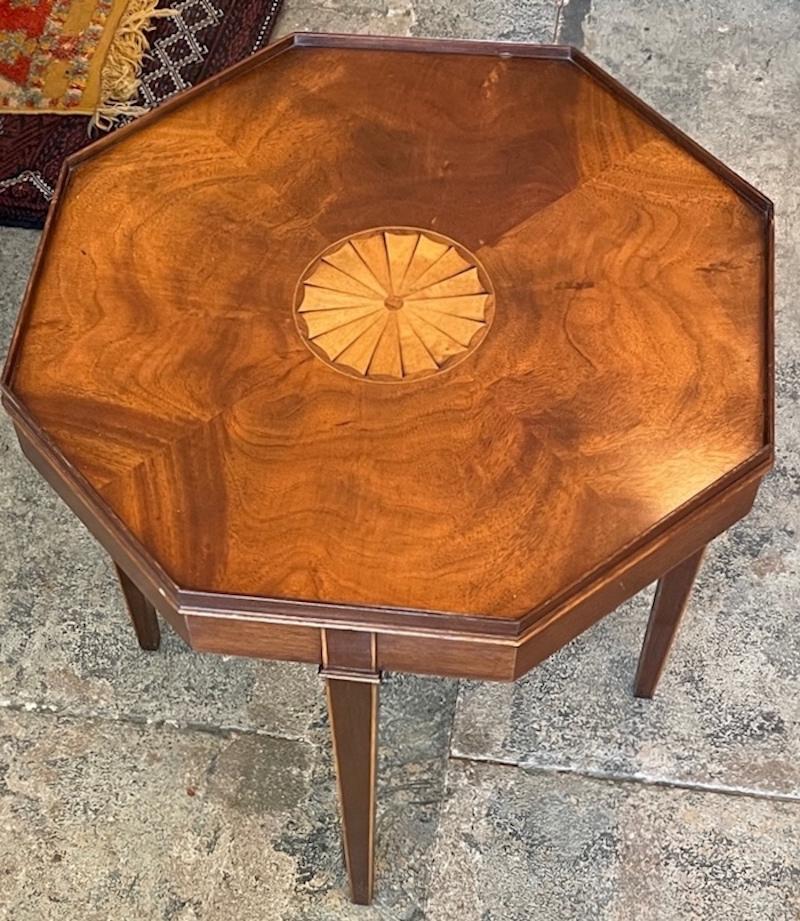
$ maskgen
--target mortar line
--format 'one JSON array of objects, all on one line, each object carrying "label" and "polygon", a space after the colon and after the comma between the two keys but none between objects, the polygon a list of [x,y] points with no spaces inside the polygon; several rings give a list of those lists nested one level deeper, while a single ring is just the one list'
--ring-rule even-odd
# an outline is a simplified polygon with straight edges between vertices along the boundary
[{"label": "mortar line", "polygon": [[226,737],[232,734],[243,735],[253,735],[285,741],[299,742],[314,745],[309,739],[298,735],[280,734],[276,732],[254,727],[245,727],[233,724],[216,724],[157,717],[149,717],[132,713],[114,714],[88,710],[70,710],[40,701],[23,702],[0,698],[0,711],[5,710],[20,713],[32,713],[77,721],[84,720],[100,722],[118,723],[157,728],[166,728],[181,732],[199,732],[220,737]]},{"label": "mortar line", "polygon": [[[597,780],[667,788],[796,804],[800,804],[800,795],[761,791],[750,788],[665,778],[556,765],[533,765],[507,760],[449,753],[445,758],[445,764],[450,761],[520,770],[530,774],[578,776]],[[259,728],[238,726],[234,724],[219,725],[199,722],[174,720],[167,718],[154,718],[133,714],[110,714],[93,711],[75,711],[38,701],[23,702],[0,698],[0,709],[18,713],[32,713],[77,721],[82,720],[157,728],[167,728],[179,732],[198,732],[222,738],[232,735],[253,735],[273,739],[315,745],[313,741],[301,736],[285,735]]]},{"label": "mortar line", "polygon": [[552,39],[553,43],[557,43],[559,30],[563,8],[568,0],[556,0],[555,7],[555,18]]},{"label": "mortar line", "polygon": [[477,756],[469,756],[451,753],[449,760],[519,770],[531,774],[557,775],[562,774],[604,781],[636,784],[642,786],[661,787],[708,793],[800,804],[800,794],[780,793],[756,790],[751,788],[649,776],[645,774],[631,774],[595,769],[555,765],[533,765],[513,761]]}]

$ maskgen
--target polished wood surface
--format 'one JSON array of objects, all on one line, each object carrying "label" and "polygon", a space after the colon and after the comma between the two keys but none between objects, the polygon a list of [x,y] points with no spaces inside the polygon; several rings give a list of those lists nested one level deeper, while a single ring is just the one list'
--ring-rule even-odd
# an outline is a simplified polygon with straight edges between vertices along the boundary
[{"label": "polished wood surface", "polygon": [[17,433],[24,453],[115,559],[124,560],[127,570],[136,574],[137,584],[158,607],[160,613],[189,645],[202,651],[305,662],[321,662],[321,626],[365,628],[368,622],[377,630],[379,669],[509,681],[522,675],[637,592],[664,574],[747,514],[752,506],[763,471],[755,470],[722,496],[713,498],[644,547],[630,550],[602,579],[576,591],[566,591],[548,607],[544,615],[515,634],[497,634],[497,622],[479,618],[430,617],[390,609],[356,613],[333,605],[271,603],[255,598],[228,598],[222,605],[211,596],[178,590],[115,520],[105,521],[91,501],[91,490],[83,492],[74,473],[51,462],[31,438],[24,424],[17,423]]},{"label": "polished wood surface", "polygon": [[156,612],[154,608],[121,568],[115,564],[115,569],[132,623],[140,646],[143,649],[152,651],[158,649],[160,642],[160,632]]},{"label": "polished wood surface", "polygon": [[641,698],[651,698],[654,693],[688,601],[692,587],[702,562],[705,548],[701,548],[661,577],[658,583],[634,682],[634,694]]},{"label": "polished wood surface", "polygon": [[[567,52],[425,44],[319,41],[280,47],[74,162],[49,229],[7,375],[7,401],[22,408],[53,452],[86,484],[106,528],[121,521],[139,557],[155,559],[177,591],[203,593],[222,610],[239,609],[219,595],[254,599],[257,611],[288,598],[312,605],[345,605],[369,622],[372,606],[453,620],[495,622],[500,633],[546,616],[558,599],[600,584],[613,567],[756,468],[764,472],[770,459],[770,205]],[[451,337],[466,356],[427,349],[436,371],[388,334],[386,347],[344,370],[312,353],[315,340],[296,296],[310,266],[339,241],[382,228],[410,228],[454,241],[451,259],[476,260],[491,296],[482,316],[461,315],[461,323],[484,323],[484,335]],[[395,314],[398,340],[407,303],[385,305],[380,309]]]},{"label": "polished wood surface", "polygon": [[358,904],[369,904],[372,898],[374,879],[374,846],[376,794],[378,686],[380,678],[377,669],[376,643],[374,634],[345,631],[323,631],[323,664],[338,786],[344,856],[350,883],[352,899]]}]

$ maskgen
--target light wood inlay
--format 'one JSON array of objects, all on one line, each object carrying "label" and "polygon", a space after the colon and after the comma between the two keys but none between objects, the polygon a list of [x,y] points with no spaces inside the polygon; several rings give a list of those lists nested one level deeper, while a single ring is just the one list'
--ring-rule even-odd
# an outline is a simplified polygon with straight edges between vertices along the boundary
[{"label": "light wood inlay", "polygon": [[481,343],[492,320],[494,300],[489,280],[476,258],[459,244],[439,234],[413,228],[393,227],[366,231],[336,242],[315,259],[302,276],[296,295],[296,316],[299,332],[314,354],[343,372],[370,380],[403,381],[429,376],[463,359]]}]

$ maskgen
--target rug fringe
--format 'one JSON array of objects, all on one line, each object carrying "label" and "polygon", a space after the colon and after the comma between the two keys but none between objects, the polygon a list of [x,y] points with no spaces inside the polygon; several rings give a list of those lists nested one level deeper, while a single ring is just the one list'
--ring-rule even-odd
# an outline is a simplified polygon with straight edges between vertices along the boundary
[{"label": "rug fringe", "polygon": [[153,19],[176,15],[178,11],[171,9],[157,9],[158,0],[130,0],[116,30],[103,65],[100,80],[100,100],[89,124],[89,133],[94,129],[107,131],[116,126],[122,118],[139,116],[149,109],[133,102],[141,85],[140,77],[143,61],[149,49],[149,40],[146,33],[154,27]]}]

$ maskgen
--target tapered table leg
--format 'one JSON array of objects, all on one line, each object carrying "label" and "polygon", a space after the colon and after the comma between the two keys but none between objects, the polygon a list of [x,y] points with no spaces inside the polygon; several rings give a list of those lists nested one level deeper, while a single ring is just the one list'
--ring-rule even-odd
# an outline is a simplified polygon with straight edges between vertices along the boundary
[{"label": "tapered table leg", "polygon": [[160,643],[160,630],[155,609],[122,569],[115,564],[115,568],[140,647],[146,650],[157,650]]},{"label": "tapered table leg", "polygon": [[634,693],[636,697],[647,698],[652,697],[663,669],[705,551],[704,547],[664,575],[659,581],[657,587],[639,660],[635,681]]},{"label": "tapered table leg", "polygon": [[367,905],[372,901],[374,867],[374,835],[376,790],[378,693],[380,678],[375,666],[375,635],[342,631],[324,631],[323,672],[325,680],[339,794],[344,854],[353,902]]}]

